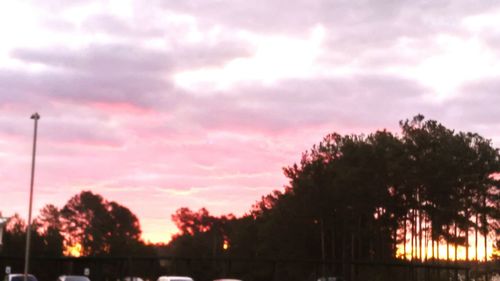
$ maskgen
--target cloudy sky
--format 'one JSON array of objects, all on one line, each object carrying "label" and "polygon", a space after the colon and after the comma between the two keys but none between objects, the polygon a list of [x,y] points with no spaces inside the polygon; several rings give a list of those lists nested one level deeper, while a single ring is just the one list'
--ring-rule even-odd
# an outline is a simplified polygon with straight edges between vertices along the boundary
[{"label": "cloudy sky", "polygon": [[368,133],[378,129],[398,130],[398,121],[420,113],[458,130],[479,132],[499,147],[500,140],[500,4],[495,1],[455,1],[252,0],[156,0],[63,1],[0,0],[0,210],[6,215],[27,213],[33,122],[28,118],[35,110],[40,113],[35,210],[50,202],[61,208],[69,198],[83,189],[95,191],[130,208],[141,219],[145,240],[166,242],[175,229],[169,217],[178,207],[187,206],[194,209],[205,207],[215,214],[230,213],[241,215],[260,197],[286,184],[281,168],[299,160],[301,153],[329,132]]}]

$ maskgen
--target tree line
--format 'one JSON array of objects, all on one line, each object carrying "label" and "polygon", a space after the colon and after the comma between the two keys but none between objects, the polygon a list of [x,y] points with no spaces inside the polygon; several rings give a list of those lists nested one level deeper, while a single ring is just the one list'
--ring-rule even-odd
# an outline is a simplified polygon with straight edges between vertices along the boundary
[{"label": "tree line", "polygon": [[[100,256],[143,255],[154,255],[155,251],[152,247],[145,244],[141,239],[141,228],[138,218],[127,208],[113,201],[108,201],[99,195],[86,190],[74,196],[60,209],[50,203],[42,208],[39,215],[32,222],[32,236],[31,251],[34,256],[40,256],[57,257],[65,255]],[[3,246],[0,250],[0,254],[7,256],[23,256],[26,237],[26,222],[16,213],[7,222],[3,239]]]},{"label": "tree line", "polygon": [[[399,258],[423,260],[456,258],[457,248],[465,247],[467,260],[477,256],[481,246],[489,257],[488,241],[494,241],[496,249],[500,248],[500,154],[490,141],[475,133],[454,131],[433,120],[426,120],[419,114],[412,119],[400,121],[401,133],[395,134],[384,130],[365,135],[342,135],[334,133],[327,135],[321,142],[302,154],[300,162],[284,168],[284,172],[289,181],[283,190],[273,192],[259,199],[246,214],[240,217],[231,215],[213,216],[204,208],[196,211],[181,207],[172,217],[179,230],[166,247],[147,246],[142,241],[139,220],[128,208],[87,190],[73,196],[61,210],[52,205],[45,206],[34,222],[33,251],[35,255],[63,255],[66,248],[79,244],[83,255],[155,255],[159,253],[182,257],[199,257],[214,258],[223,257],[287,259],[348,260],[387,260]],[[24,246],[25,224],[16,214],[7,224],[2,255],[23,255],[19,251]],[[440,256],[438,246],[447,248],[446,256]],[[291,276],[297,268],[286,268]],[[475,250],[469,254],[469,246]]]},{"label": "tree line", "polygon": [[[211,216],[205,208],[195,212],[184,207],[171,217],[180,231],[169,244],[169,252],[175,255],[195,255],[239,257],[309,259],[337,261],[342,260],[389,260],[399,258],[418,260],[457,259],[457,248],[465,246],[465,260],[479,257],[478,249],[482,249],[486,256],[496,256],[489,251],[488,241],[494,241],[494,248],[500,248],[500,161],[499,150],[493,147],[491,141],[475,133],[454,131],[433,120],[425,120],[421,114],[412,119],[400,121],[401,134],[394,134],[385,130],[366,135],[351,135],[329,134],[319,143],[303,154],[300,162],[283,169],[289,182],[283,191],[276,191],[261,198],[246,215],[239,218],[230,215],[217,217]],[[438,247],[446,247],[446,256],[440,255]]]}]

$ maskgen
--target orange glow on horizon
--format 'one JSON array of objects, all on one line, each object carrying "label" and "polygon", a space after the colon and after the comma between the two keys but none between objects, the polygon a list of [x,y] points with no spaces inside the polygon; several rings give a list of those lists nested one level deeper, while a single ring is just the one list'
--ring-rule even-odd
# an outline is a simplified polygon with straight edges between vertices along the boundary
[{"label": "orange glow on horizon", "polygon": [[223,245],[223,250],[228,250],[230,246],[229,243],[229,241],[228,240],[224,240]]},{"label": "orange glow on horizon", "polygon": [[66,246],[64,253],[65,256],[78,257],[82,256],[82,250],[83,252],[82,245],[79,243],[74,244],[76,245]]},{"label": "orange glow on horizon", "polygon": [[[455,248],[453,244],[450,244],[448,250],[446,242],[441,241],[438,247],[434,249],[435,252],[433,256],[431,243],[429,240],[427,247],[422,242],[422,256],[421,258],[419,248],[416,248],[417,253],[414,253],[413,259],[416,260],[437,259],[437,253],[439,250],[439,260],[455,260]],[[499,255],[500,251],[494,248],[492,239],[488,239],[487,244],[487,259],[488,261],[492,260],[494,255]],[[479,244],[478,242],[477,255],[479,261],[485,261],[484,241],[482,236]],[[476,260],[476,253],[474,241],[472,239],[469,241],[468,260],[471,261]],[[466,260],[466,246],[458,246],[456,255],[458,260]],[[412,260],[412,248],[411,241],[406,241],[406,260]],[[404,246],[402,243],[397,246],[396,253],[396,257],[402,259],[404,258]]]},{"label": "orange glow on horizon", "polygon": [[155,232],[152,232],[148,233],[142,233],[141,238],[146,244],[167,244],[171,241],[173,234],[160,232],[161,233]]}]

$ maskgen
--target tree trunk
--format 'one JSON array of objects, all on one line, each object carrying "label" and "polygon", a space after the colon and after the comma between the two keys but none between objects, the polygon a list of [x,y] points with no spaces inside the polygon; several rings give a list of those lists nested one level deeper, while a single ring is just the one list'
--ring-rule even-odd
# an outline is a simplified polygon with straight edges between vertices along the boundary
[{"label": "tree trunk", "polygon": [[419,259],[422,260],[422,215],[420,210],[419,213]]},{"label": "tree trunk", "polygon": [[332,261],[332,272],[333,274],[337,274],[336,267],[336,261],[337,263],[336,254],[336,245],[335,229],[333,226],[331,231],[332,235],[331,241],[332,239],[331,245],[332,255],[331,253]]},{"label": "tree trunk", "polygon": [[392,251],[394,256],[396,256],[397,242],[397,227],[394,227],[393,236],[393,240]]},{"label": "tree trunk", "polygon": [[[373,237],[371,237],[368,239],[369,245],[369,256],[370,260],[373,260],[374,258],[375,253]],[[404,246],[404,250],[405,252],[405,248]]]},{"label": "tree trunk", "polygon": [[346,249],[348,244],[347,237],[347,231],[345,228],[345,223],[341,233],[342,235],[341,251],[342,261],[342,275],[348,275],[349,270],[348,265],[348,254],[347,249]]},{"label": "tree trunk", "polygon": [[465,239],[465,243],[466,257],[465,256],[466,261],[469,261],[469,229],[467,225],[465,228],[466,235]]},{"label": "tree trunk", "polygon": [[412,245],[412,260],[416,259],[417,253],[417,234],[416,229],[417,225],[416,218],[416,211],[414,208],[412,218],[412,238],[413,236]]},{"label": "tree trunk", "polygon": [[354,233],[351,233],[351,261],[354,261],[355,259],[355,238]]},{"label": "tree trunk", "polygon": [[358,259],[365,256],[362,252],[362,240],[363,242],[362,235],[362,219],[360,215],[358,218],[357,235],[358,249],[357,253],[358,255]]},{"label": "tree trunk", "polygon": [[435,258],[435,249],[434,238],[432,226],[432,221],[429,221],[429,235],[431,246],[431,260],[434,260]]},{"label": "tree trunk", "polygon": [[425,244],[424,249],[425,251],[424,258],[425,262],[428,258],[428,231],[427,220],[424,220],[424,244]]},{"label": "tree trunk", "polygon": [[348,280],[354,280],[356,279],[355,272],[355,266],[354,262],[355,258],[354,259],[355,251],[355,241],[354,232],[355,231],[351,232],[351,254],[350,279]]},{"label": "tree trunk", "polygon": [[431,259],[434,260],[435,254],[434,256],[435,252],[435,249],[434,240],[432,236],[432,232],[431,234],[431,248],[432,252]]},{"label": "tree trunk", "polygon": [[455,244],[454,242],[455,250],[454,256],[455,261],[457,261],[458,255],[458,228],[456,223],[455,226],[455,232],[454,230],[455,238]]},{"label": "tree trunk", "polygon": [[[447,262],[451,261],[450,260],[449,251],[450,246],[449,239],[450,241],[449,237],[447,240],[446,238],[447,256]],[[446,232],[447,230],[447,232],[448,237],[450,232],[449,229],[449,225],[447,225]]]},{"label": "tree trunk", "polygon": [[479,220],[479,213],[476,213],[475,224],[475,260],[477,261],[479,260],[478,255],[478,238]]},{"label": "tree trunk", "polygon": [[418,234],[419,238],[418,240],[419,256],[419,260],[422,260],[422,212],[421,208],[422,208],[420,201],[421,197],[420,193],[420,189],[418,189],[418,204],[419,208],[418,213]]},{"label": "tree trunk", "polygon": [[411,256],[411,260],[413,260],[414,256],[414,232],[413,211],[414,210],[410,211],[410,224],[411,242],[410,246]]},{"label": "tree trunk", "polygon": [[446,257],[448,263],[450,261],[450,257],[449,254],[450,254],[449,250],[450,248],[449,241],[447,241],[447,259]]},{"label": "tree trunk", "polygon": [[484,235],[484,259],[486,263],[488,260],[488,256],[487,241],[488,232],[486,231]]},{"label": "tree trunk", "polygon": [[484,227],[484,253],[485,262],[487,262],[488,258],[487,245],[488,227],[487,216],[486,212],[487,208],[486,196],[483,197],[484,216],[483,218],[485,226],[484,224],[483,228]]},{"label": "tree trunk", "polygon": [[440,251],[439,253],[440,242],[439,235],[436,240],[436,247],[437,255],[436,253],[437,260],[440,260]]},{"label": "tree trunk", "polygon": [[335,229],[336,228],[332,227],[332,239],[331,237],[332,242],[331,247],[332,253],[331,257],[332,255],[332,260],[336,261],[336,244],[335,237],[336,239],[335,234]]},{"label": "tree trunk", "polygon": [[322,217],[320,221],[320,225],[321,231],[320,229],[321,235],[321,249],[322,267],[322,276],[326,276],[326,272],[325,253],[325,242],[324,225],[324,221]]},{"label": "tree trunk", "polygon": [[407,249],[406,245],[407,241],[406,237],[407,235],[407,218],[405,214],[404,218],[403,231],[403,257],[405,261],[407,258]]}]

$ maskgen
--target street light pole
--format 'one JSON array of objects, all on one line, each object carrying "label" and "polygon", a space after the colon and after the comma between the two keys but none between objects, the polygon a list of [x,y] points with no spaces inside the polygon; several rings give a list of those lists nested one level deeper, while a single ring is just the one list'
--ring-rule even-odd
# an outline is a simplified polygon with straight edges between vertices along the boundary
[{"label": "street light pole", "polygon": [[34,129],[33,148],[32,155],[31,178],[30,186],[29,207],[28,220],[27,231],[26,246],[24,272],[24,281],[27,281],[28,277],[29,263],[30,245],[31,235],[31,220],[32,212],[33,190],[34,183],[35,167],[36,144],[37,142],[37,130],[38,120],[40,119],[40,115],[38,113],[34,113],[31,117],[34,121]]}]

